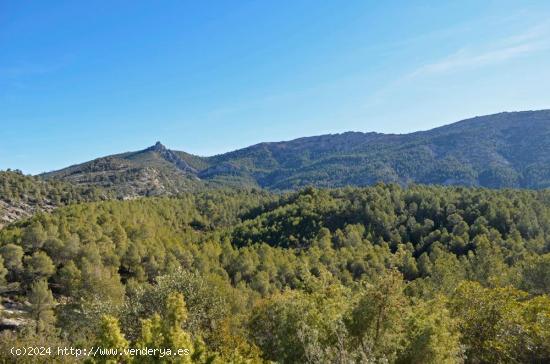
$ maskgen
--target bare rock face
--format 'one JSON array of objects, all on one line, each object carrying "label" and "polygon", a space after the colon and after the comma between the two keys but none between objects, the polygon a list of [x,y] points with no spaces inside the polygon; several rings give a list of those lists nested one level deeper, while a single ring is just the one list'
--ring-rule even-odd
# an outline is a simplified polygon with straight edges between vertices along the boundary
[{"label": "bare rock face", "polygon": [[152,151],[157,153],[164,159],[175,166],[182,171],[188,173],[196,174],[199,172],[192,167],[175,153],[164,146],[161,142],[157,141],[155,145],[147,149],[147,151]]},{"label": "bare rock face", "polygon": [[24,326],[29,324],[28,313],[24,306],[21,304],[13,301],[8,298],[4,298],[2,303],[0,305],[0,331],[7,330],[16,330],[21,328]]},{"label": "bare rock face", "polygon": [[53,210],[55,206],[46,202],[41,204],[32,204],[23,202],[13,203],[9,203],[0,199],[0,229],[5,226],[11,223],[31,216],[39,211],[44,211],[49,212]]}]

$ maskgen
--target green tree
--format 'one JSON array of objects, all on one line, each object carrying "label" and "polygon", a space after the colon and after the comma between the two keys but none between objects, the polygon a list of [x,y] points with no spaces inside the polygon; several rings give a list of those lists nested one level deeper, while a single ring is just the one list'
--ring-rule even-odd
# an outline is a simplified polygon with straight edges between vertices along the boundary
[{"label": "green tree", "polygon": [[446,306],[446,301],[444,297],[440,296],[429,301],[418,301],[414,302],[413,308],[408,315],[405,323],[406,329],[406,346],[402,352],[398,356],[397,363],[418,364],[450,364],[462,362],[462,350],[460,344],[460,333],[458,329],[458,323],[456,319],[452,317]]},{"label": "green tree", "polygon": [[332,285],[324,286],[324,283],[312,282],[311,293],[296,291],[287,291],[260,301],[253,310],[250,318],[249,329],[254,341],[263,352],[265,359],[285,363],[308,363],[333,362],[343,357],[351,358],[356,357],[356,353],[349,352],[347,333],[343,324],[343,316],[347,308],[346,290],[338,285]]},{"label": "green tree", "polygon": [[119,327],[118,320],[114,317],[105,314],[101,319],[101,323],[99,329],[99,333],[97,338],[96,347],[109,350],[116,349],[116,355],[105,355],[99,358],[94,358],[95,363],[107,364],[130,363],[132,358],[125,355],[120,355],[120,352],[122,352],[129,347],[129,343],[124,337]]},{"label": "green tree", "polygon": [[492,243],[483,235],[479,235],[473,240],[476,247],[475,252],[470,252],[469,257],[470,265],[469,273],[470,279],[480,282],[484,285],[493,287],[506,285],[509,281],[508,276],[509,274],[509,270],[503,258],[502,249],[498,246]]},{"label": "green tree", "polygon": [[522,313],[521,301],[527,298],[527,293],[510,288],[498,288],[492,289],[482,287],[478,282],[463,282],[458,287],[450,302],[450,308],[453,316],[458,318],[460,330],[462,334],[461,340],[465,348],[465,354],[469,362],[496,363],[521,362],[522,344],[526,338],[525,322]]},{"label": "green tree", "polygon": [[26,251],[31,252],[41,248],[47,238],[47,235],[41,223],[35,220],[25,231],[23,235],[23,245]]},{"label": "green tree", "polygon": [[350,332],[357,340],[366,356],[376,360],[395,360],[396,355],[400,351],[404,336],[404,319],[407,313],[408,305],[407,299],[404,293],[405,284],[400,273],[392,269],[377,277],[373,284],[368,284],[365,291],[352,311],[348,321],[348,325]]},{"label": "green tree", "polygon": [[85,257],[82,261],[82,270],[81,268],[82,283],[81,292],[85,298],[96,301],[110,302],[114,305],[118,305],[122,304],[124,296],[124,287],[121,282],[119,274],[112,268],[106,267],[100,262],[90,262]]},{"label": "green tree", "polygon": [[25,267],[24,271],[25,279],[26,283],[30,285],[33,281],[42,279],[46,280],[54,274],[56,269],[51,259],[45,252],[41,251],[37,251],[31,256],[25,257],[24,262]]},{"label": "green tree", "polygon": [[63,293],[70,296],[76,294],[81,287],[82,281],[82,277],[81,272],[76,265],[71,259],[67,264],[65,264],[62,268],[58,270],[55,280],[60,286]]},{"label": "green tree", "polygon": [[[187,319],[187,310],[182,294],[178,293],[168,295],[162,317],[157,313],[150,318],[142,321],[142,330],[141,335],[137,342],[137,346],[141,348],[149,347],[153,347],[169,349],[175,352],[178,350],[186,350],[186,355],[166,357],[162,358],[162,362],[171,363],[187,363],[200,362],[197,357],[193,358],[193,353],[194,344],[190,334],[185,331],[182,327]],[[139,356],[136,360],[139,363],[145,363],[156,362],[161,358],[152,356],[146,357]]]},{"label": "green tree", "polygon": [[526,338],[520,348],[518,348],[518,353],[524,362],[548,362],[550,358],[550,297],[547,295],[541,295],[522,302],[523,309],[522,313],[525,324],[523,328],[526,332]]},{"label": "green tree", "polygon": [[521,268],[522,278],[521,287],[531,293],[537,295],[550,294],[550,252],[544,255],[531,257],[524,261]]},{"label": "green tree", "polygon": [[54,311],[55,301],[46,280],[42,279],[32,284],[30,294],[29,292],[30,316],[33,321],[36,333],[48,331],[52,329],[55,321]]},{"label": "green tree", "polygon": [[13,281],[16,275],[22,270],[23,266],[22,259],[23,261],[24,251],[20,246],[11,243],[5,245],[0,248],[0,253],[4,259],[4,263],[5,267],[9,270],[9,276]]}]

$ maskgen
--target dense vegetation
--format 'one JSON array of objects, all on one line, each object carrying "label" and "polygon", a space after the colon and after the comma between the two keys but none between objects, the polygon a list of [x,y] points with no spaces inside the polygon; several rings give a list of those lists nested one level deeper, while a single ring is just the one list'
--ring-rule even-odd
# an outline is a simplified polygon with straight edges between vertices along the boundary
[{"label": "dense vegetation", "polygon": [[106,199],[112,196],[106,191],[94,186],[80,186],[57,180],[45,181],[37,177],[25,175],[20,171],[6,170],[8,171],[0,171],[0,227],[5,224],[16,220],[23,217],[27,217],[38,211],[49,211],[55,207],[76,203]]},{"label": "dense vegetation", "polygon": [[141,151],[110,156],[50,173],[44,176],[85,184],[112,188],[121,196],[173,194],[191,190],[199,185],[258,187],[274,190],[291,190],[311,185],[323,187],[367,186],[378,182],[395,183],[402,185],[412,183],[475,186],[495,188],[515,187],[539,189],[550,187],[550,110],[497,114],[470,119],[427,131],[401,135],[351,132],[341,134],[302,138],[286,142],[263,143],[213,157],[197,157],[184,152],[171,151],[159,144]]},{"label": "dense vegetation", "polygon": [[[216,191],[123,201],[93,202],[62,207],[49,214],[41,213],[0,230],[0,280],[6,300],[29,303],[24,327],[16,332],[5,331],[0,339],[1,352],[6,363],[16,360],[7,351],[12,345],[72,345],[76,347],[184,347],[191,351],[181,362],[250,363],[272,361],[287,363],[461,363],[494,363],[549,362],[550,356],[550,191],[492,190],[452,187],[400,186],[379,184],[373,187],[326,190],[311,188],[276,196],[260,191]],[[123,357],[117,360],[124,362],[156,362],[150,357]],[[72,360],[68,357],[48,357],[46,362]],[[107,362],[113,358],[100,357],[95,362]]]}]

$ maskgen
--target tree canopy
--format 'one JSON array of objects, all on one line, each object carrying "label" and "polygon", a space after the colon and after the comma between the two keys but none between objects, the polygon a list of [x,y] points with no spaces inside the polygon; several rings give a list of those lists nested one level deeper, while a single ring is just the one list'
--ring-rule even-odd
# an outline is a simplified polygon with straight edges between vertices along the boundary
[{"label": "tree canopy", "polygon": [[[494,190],[453,187],[417,186],[404,187],[380,184],[368,188],[308,189],[286,194],[274,194],[258,191],[216,190],[126,201],[112,200],[74,204],[6,226],[0,232],[0,287],[9,287],[10,295],[30,303],[34,330],[2,334],[2,347],[15,342],[34,342],[36,333],[77,346],[100,345],[126,347],[158,346],[189,349],[189,355],[179,359],[194,363],[211,362],[256,363],[271,361],[286,363],[355,363],[370,362],[419,363],[544,362],[550,360],[550,191]],[[126,362],[143,362],[144,358],[127,357]],[[103,357],[95,361],[106,362],[113,358]]]}]

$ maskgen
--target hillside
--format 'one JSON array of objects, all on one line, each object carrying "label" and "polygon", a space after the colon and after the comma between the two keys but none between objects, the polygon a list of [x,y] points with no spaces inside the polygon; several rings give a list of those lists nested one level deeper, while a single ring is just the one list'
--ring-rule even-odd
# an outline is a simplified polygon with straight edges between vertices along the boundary
[{"label": "hillside", "polygon": [[168,194],[175,194],[194,189],[201,185],[196,175],[198,171],[176,153],[165,148],[159,141],[154,146],[141,151],[124,153],[100,158],[81,164],[72,166],[55,172],[47,173],[42,176],[49,180],[63,180],[78,185],[88,185],[99,186],[114,192],[118,198],[130,198],[140,196],[150,196]]},{"label": "hillside", "polygon": [[7,224],[32,215],[38,212],[48,212],[57,207],[75,203],[90,201],[96,201],[112,197],[107,191],[94,187],[79,186],[63,181],[45,181],[36,177],[24,175],[19,171],[11,171],[0,171],[0,228]]},{"label": "hillside", "polygon": [[404,134],[389,134],[353,132],[302,138],[284,142],[262,143],[231,152],[210,157],[200,157],[179,151],[171,151],[159,143],[145,150],[110,156],[45,174],[45,178],[54,178],[83,184],[114,188],[121,196],[173,194],[207,185],[260,187],[272,190],[288,190],[310,185],[320,187],[365,186],[380,182],[407,184],[411,183],[474,186],[494,188],[514,187],[540,189],[550,187],[550,110],[494,114],[466,120],[427,131]]},{"label": "hillside", "polygon": [[364,186],[380,181],[387,182],[479,186],[499,188],[506,187],[541,188],[550,186],[550,110],[531,112],[504,113],[474,118],[427,131],[400,135],[349,132],[341,134],[302,138],[287,142],[265,143],[207,159],[211,167],[200,172],[199,176],[208,179],[222,179],[229,175],[241,176],[244,180],[252,178],[261,186],[271,189],[290,189],[306,185],[332,187],[349,185]]}]

